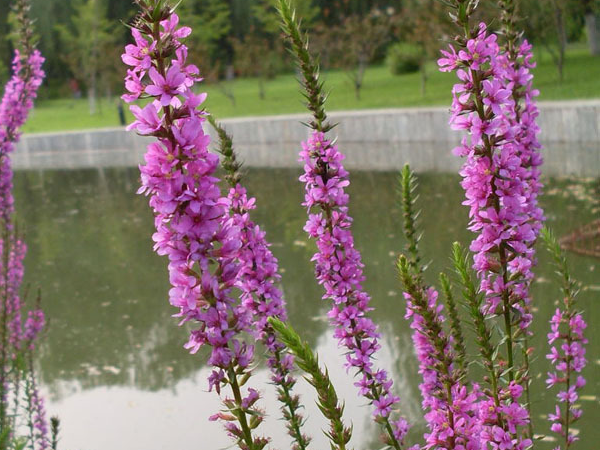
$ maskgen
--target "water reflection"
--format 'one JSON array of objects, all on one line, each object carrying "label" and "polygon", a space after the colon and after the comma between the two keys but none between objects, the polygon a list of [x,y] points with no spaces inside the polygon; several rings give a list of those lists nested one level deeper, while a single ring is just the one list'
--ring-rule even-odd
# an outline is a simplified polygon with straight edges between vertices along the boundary
[{"label": "water reflection", "polygon": [[[152,218],[144,197],[134,195],[138,185],[136,169],[112,169],[20,171],[15,178],[18,215],[28,234],[27,281],[43,289],[44,306],[51,322],[40,357],[42,380],[51,400],[49,410],[62,416],[64,433],[61,448],[93,450],[143,448],[149,450],[194,448],[212,450],[229,446],[218,425],[205,420],[220,407],[216,395],[205,392],[207,369],[203,367],[204,355],[190,356],[182,349],[186,331],[178,328],[168,305],[165,261],[151,253]],[[368,408],[358,408],[364,402],[356,396],[351,377],[342,369],[341,359],[326,323],[326,306],[320,299],[322,293],[314,280],[310,259],[314,250],[302,231],[306,215],[300,205],[302,194],[296,170],[252,169],[248,174],[248,189],[259,200],[255,220],[264,225],[283,270],[283,286],[292,323],[317,350],[330,369],[347,404],[346,412],[355,429],[354,448],[378,449],[377,429],[370,423]],[[373,315],[383,331],[382,363],[393,372],[408,416],[420,417],[420,401],[415,374],[417,368],[393,263],[403,244],[396,194],[396,173],[356,172],[351,176],[351,213],[355,218],[356,242],[366,264],[367,287],[377,305]],[[423,253],[433,260],[427,275],[433,280],[448,266],[449,247],[454,239],[467,243],[471,235],[465,230],[466,210],[460,206],[462,193],[455,175],[421,174],[420,188],[424,227]],[[544,202],[549,221],[559,236],[598,217],[592,181],[548,180]],[[587,405],[581,425],[587,444],[581,450],[593,450],[600,437],[600,430],[592,425],[600,418],[597,396],[600,392],[598,328],[591,326],[588,335],[591,343],[583,400]],[[541,252],[538,283],[532,288],[537,307],[533,346],[542,349],[547,324],[558,296],[548,258]],[[578,278],[590,287],[580,295],[590,324],[598,323],[598,308],[600,260],[570,254],[570,262]],[[274,393],[264,388],[269,417],[263,431],[272,438],[279,449],[289,443],[276,416]],[[552,404],[543,395],[543,377],[535,380],[534,417],[544,430],[541,415],[549,411]],[[318,411],[308,399],[309,424],[317,448],[326,446]],[[540,351],[533,372],[545,371],[548,364]],[[300,390],[312,398],[312,391],[302,382]],[[266,372],[258,371],[257,380],[266,380]],[[542,443],[536,449],[551,448],[551,443]],[[415,440],[421,431],[422,423],[414,431]]]}]

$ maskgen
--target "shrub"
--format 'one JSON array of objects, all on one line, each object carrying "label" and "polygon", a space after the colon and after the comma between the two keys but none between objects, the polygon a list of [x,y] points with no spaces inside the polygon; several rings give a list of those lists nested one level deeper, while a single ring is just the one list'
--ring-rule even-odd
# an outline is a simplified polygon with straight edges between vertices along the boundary
[{"label": "shrub", "polygon": [[390,46],[387,53],[386,62],[392,74],[397,75],[408,73],[413,73],[418,71],[420,67],[422,55],[417,46],[406,43],[397,43]]}]

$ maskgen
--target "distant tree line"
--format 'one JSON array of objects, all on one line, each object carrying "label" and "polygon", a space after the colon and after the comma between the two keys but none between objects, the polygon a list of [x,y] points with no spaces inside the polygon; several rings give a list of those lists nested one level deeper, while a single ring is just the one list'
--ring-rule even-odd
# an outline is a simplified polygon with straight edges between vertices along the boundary
[{"label": "distant tree line", "polygon": [[[427,77],[424,64],[436,56],[442,41],[448,38],[448,18],[439,0],[296,0],[295,5],[306,26],[311,30],[311,42],[319,54],[324,68],[341,68],[348,72],[358,99],[363,84],[366,67],[375,61],[383,61],[391,44],[406,43],[412,48],[423,77],[423,91]],[[86,95],[90,102],[90,112],[95,112],[97,95],[111,96],[120,93],[124,71],[119,55],[130,36],[124,24],[133,19],[135,8],[131,0],[32,0],[40,48],[46,58],[47,86],[43,91],[46,96],[55,97]],[[266,96],[264,80],[293,69],[280,38],[279,24],[272,0],[183,0],[179,7],[181,19],[194,28],[194,34],[188,40],[192,60],[200,67],[207,81],[219,83],[227,94],[227,80],[237,77],[256,76],[260,98]],[[547,50],[553,56],[561,78],[567,42],[580,40],[587,35],[592,53],[600,55],[600,0],[519,0],[518,6],[527,37]],[[10,14],[0,14],[0,81],[6,78],[12,57],[13,48],[10,37]],[[487,8],[481,8],[482,14],[497,15],[494,2],[483,2]],[[0,0],[0,11],[10,11],[11,0]],[[409,47],[404,46],[396,51],[402,53]]]}]

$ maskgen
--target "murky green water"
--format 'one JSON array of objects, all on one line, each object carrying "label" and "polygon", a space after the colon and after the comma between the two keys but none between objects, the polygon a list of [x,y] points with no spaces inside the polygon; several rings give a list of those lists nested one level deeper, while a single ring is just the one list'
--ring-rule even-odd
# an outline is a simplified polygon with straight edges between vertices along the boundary
[{"label": "murky green water", "polygon": [[[28,242],[27,283],[41,288],[50,326],[39,357],[42,381],[49,399],[48,411],[62,417],[62,450],[182,450],[217,450],[231,444],[217,424],[208,422],[206,418],[220,408],[216,394],[206,392],[208,371],[202,354],[191,356],[182,349],[186,330],[178,328],[167,299],[166,261],[151,252],[152,218],[144,197],[136,196],[138,169],[106,169],[69,171],[22,171],[15,175],[17,206]],[[247,179],[248,190],[259,199],[255,219],[264,226],[283,271],[283,285],[292,323],[320,353],[347,404],[346,415],[354,424],[354,449],[378,450],[377,428],[370,423],[369,410],[356,395],[351,376],[346,374],[325,318],[327,308],[312,275],[311,257],[313,249],[302,230],[306,214],[301,206],[302,190],[295,170],[264,170],[250,170]],[[351,214],[356,218],[354,228],[357,243],[366,264],[367,288],[374,298],[374,319],[379,323],[384,336],[381,363],[392,371],[406,413],[415,420],[421,415],[416,364],[393,263],[403,244],[396,195],[396,173],[356,173],[351,176]],[[420,189],[424,228],[423,253],[433,261],[428,272],[431,281],[447,266],[451,241],[469,242],[470,234],[465,230],[466,209],[460,205],[462,193],[455,175],[421,174]],[[580,424],[583,450],[599,448],[600,344],[598,325],[600,321],[600,260],[571,254],[569,259],[575,275],[588,287],[579,296],[589,324],[587,383],[581,399],[586,411]],[[547,180],[547,194],[543,200],[549,222],[559,236],[600,216],[593,206],[593,181]],[[538,349],[534,372],[547,372],[544,337],[559,292],[546,253],[540,252],[539,278],[532,291],[536,307],[534,345]],[[289,448],[271,388],[263,383],[268,374],[258,369],[256,378],[263,391],[269,416],[262,432],[273,438],[274,448]],[[307,403],[308,429],[315,437],[313,448],[329,448],[320,430],[324,428],[310,389],[303,381],[298,386]],[[544,375],[534,380],[534,416],[538,434],[548,431],[542,415],[552,410],[552,399],[544,397]],[[415,427],[414,440],[422,430],[420,421]],[[551,442],[542,442],[536,448],[551,448]]]}]

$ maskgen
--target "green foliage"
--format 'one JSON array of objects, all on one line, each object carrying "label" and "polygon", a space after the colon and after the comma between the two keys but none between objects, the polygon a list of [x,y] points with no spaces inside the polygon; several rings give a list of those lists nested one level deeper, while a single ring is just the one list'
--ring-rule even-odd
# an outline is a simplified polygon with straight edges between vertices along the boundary
[{"label": "green foliage", "polygon": [[452,292],[452,284],[447,274],[441,273],[439,277],[450,320],[451,333],[453,337],[453,346],[455,353],[455,358],[459,368],[465,371],[466,365],[466,350],[464,337],[460,317],[459,315],[456,301]]},{"label": "green foliage", "polygon": [[279,12],[282,22],[282,29],[291,43],[292,53],[296,56],[298,66],[303,76],[303,80],[301,84],[304,90],[303,94],[307,101],[306,106],[312,114],[314,119],[308,125],[311,129],[323,132],[331,130],[334,126],[327,122],[327,117],[324,106],[327,98],[323,91],[323,83],[320,79],[320,70],[309,50],[308,37],[303,34],[300,27],[300,22],[289,0],[279,0]]},{"label": "green foliage", "polygon": [[[274,6],[275,0],[185,0],[178,6],[178,12],[187,25],[192,25],[194,32],[187,42],[192,60],[201,67],[203,75],[208,79],[222,78],[226,67],[233,62],[234,56],[231,42],[233,38],[244,41],[248,35],[256,35],[274,42],[278,40],[277,14]],[[389,30],[387,36],[417,45],[429,59],[435,55],[448,34],[444,24],[448,22],[447,15],[438,14],[445,6],[437,0],[408,0],[401,2],[394,0],[297,0],[294,4],[298,16],[303,18],[303,28],[327,31],[342,25],[341,31],[348,28],[343,25],[349,17],[365,18],[375,9],[397,16],[393,32]],[[72,31],[76,29],[82,0],[32,0],[32,9],[40,39],[40,49],[47,60],[45,66],[49,83],[55,87],[52,94],[57,96],[73,76],[77,76],[84,65],[65,64],[65,55],[71,55],[73,51],[58,28],[65,27]],[[113,37],[113,44],[109,46],[110,52],[105,53],[105,62],[116,61],[117,68],[109,67],[102,83],[116,90],[122,68],[118,53],[130,39],[127,28],[119,25],[119,20],[126,23],[131,20],[135,9],[132,1],[114,0],[95,0],[99,6],[100,16],[105,17],[114,25],[109,34]],[[525,27],[527,38],[556,52],[556,24],[550,1],[524,0],[519,2],[520,27]],[[598,1],[555,0],[564,7],[567,39],[571,42],[581,39],[585,13],[590,10],[598,11]],[[9,67],[13,48],[9,40],[8,14],[0,14],[0,66]],[[344,58],[354,52],[349,44],[348,37],[332,40],[330,33],[318,50],[324,59],[340,54],[340,50],[334,48],[338,42],[346,45]],[[494,2],[486,5],[481,2],[488,16],[495,17]],[[0,0],[0,11],[9,11],[12,0]],[[275,70],[281,70],[283,60],[280,54]],[[384,45],[376,51],[375,59],[379,61]],[[348,36],[356,40],[367,33],[360,33]],[[414,60],[411,56],[405,64],[410,63],[414,71]],[[312,35],[315,44],[319,37]],[[172,5],[178,0],[171,0]]]},{"label": "green foliage", "polygon": [[234,187],[241,181],[242,177],[241,171],[242,163],[237,160],[237,155],[233,147],[233,139],[221,125],[215,119],[211,114],[207,116],[209,122],[216,132],[219,138],[218,152],[223,156],[221,164],[226,173],[225,178],[228,183],[231,187]]},{"label": "green foliage", "polygon": [[3,62],[4,61],[0,60],[0,86],[4,86],[7,81],[8,81],[9,77],[9,71],[7,67]]},{"label": "green foliage", "polygon": [[74,0],[74,13],[71,25],[57,24],[55,28],[59,35],[63,50],[62,57],[70,69],[74,77],[85,84],[88,94],[91,115],[96,113],[96,93],[100,75],[108,72],[114,67],[115,61],[118,57],[121,49],[115,52],[115,24],[108,21],[106,17],[105,3],[100,0]]},{"label": "green foliage", "polygon": [[191,36],[187,39],[186,44],[189,50],[190,60],[206,69],[213,65],[215,61],[219,59],[220,50],[220,46],[225,38],[231,33],[232,28],[231,11],[228,2],[223,0],[187,0],[180,3],[177,10],[181,23],[191,27],[193,31]]},{"label": "green foliage", "polygon": [[343,414],[344,406],[338,399],[337,394],[326,369],[321,371],[317,357],[312,350],[309,344],[303,341],[290,325],[286,324],[275,318],[270,318],[269,322],[282,341],[296,357],[295,364],[307,374],[307,381],[314,387],[318,397],[318,406],[325,418],[329,420],[330,427],[329,431],[325,433],[331,442],[332,449],[345,450],[347,445],[351,438],[352,431],[351,427],[346,427],[343,422]]},{"label": "green foliage", "polygon": [[573,279],[570,274],[566,258],[557,239],[550,229],[544,226],[541,231],[540,235],[548,251],[551,255],[556,268],[556,272],[559,276],[561,281],[561,289],[563,294],[563,298],[568,309],[572,307],[573,304],[578,291],[577,283]]},{"label": "green foliage", "polygon": [[386,63],[393,75],[398,75],[417,72],[420,70],[421,62],[424,57],[417,46],[406,43],[397,43],[390,46],[388,49],[386,57]]},{"label": "green foliage", "polygon": [[418,231],[417,221],[421,211],[414,211],[418,197],[416,190],[418,186],[416,178],[407,163],[401,171],[400,185],[403,214],[403,228],[407,243],[408,261],[412,272],[421,283],[424,269],[421,265],[421,259],[418,247],[421,235]]},{"label": "green foliage", "polygon": [[475,335],[475,340],[479,348],[479,351],[483,359],[483,364],[488,372],[490,385],[491,384],[493,395],[498,396],[498,374],[495,362],[497,355],[498,347],[494,345],[493,341],[492,332],[482,310],[485,299],[483,294],[479,292],[473,280],[469,262],[470,258],[469,252],[465,250],[457,241],[453,245],[452,259],[455,271],[462,289],[462,302],[469,314],[473,331]]}]

